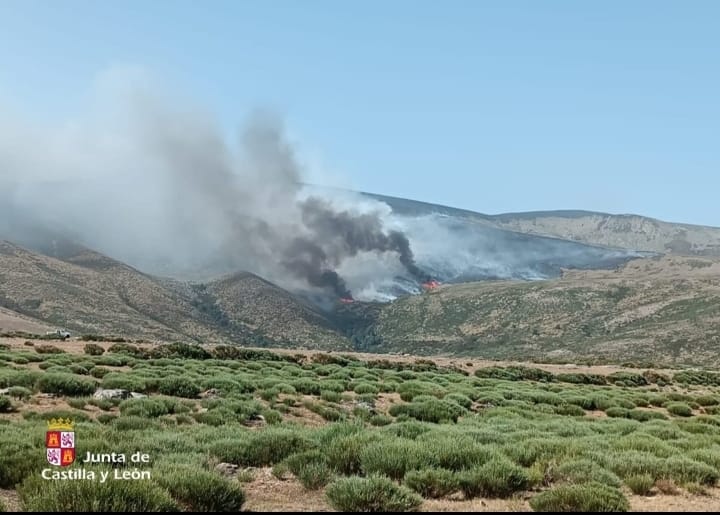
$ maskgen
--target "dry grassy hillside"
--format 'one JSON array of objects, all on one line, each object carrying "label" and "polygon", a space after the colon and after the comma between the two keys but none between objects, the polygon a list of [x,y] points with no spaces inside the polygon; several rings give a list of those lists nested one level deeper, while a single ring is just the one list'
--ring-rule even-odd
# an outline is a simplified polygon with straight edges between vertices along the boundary
[{"label": "dry grassy hillside", "polygon": [[157,280],[94,252],[86,251],[64,261],[37,254],[3,241],[0,245],[0,305],[53,325],[87,333],[119,334],[161,339],[175,339],[191,335],[203,338],[212,336],[213,332],[188,316],[194,310],[188,300],[166,288]]},{"label": "dry grassy hillside", "polygon": [[670,223],[635,215],[611,215],[592,213],[566,215],[550,212],[537,214],[525,213],[514,215],[501,215],[495,218],[495,222],[502,228],[530,234],[555,237],[606,246],[680,255],[695,255],[720,256],[720,228]]},{"label": "dry grassy hillside", "polygon": [[248,273],[239,273],[208,284],[206,291],[217,300],[217,305],[227,317],[230,323],[243,326],[276,342],[273,346],[283,346],[295,348],[350,350],[350,342],[338,333],[331,322],[321,313],[311,306],[301,302],[298,298],[255,275]]},{"label": "dry grassy hillside", "polygon": [[382,310],[376,328],[383,341],[378,349],[428,354],[441,352],[497,358],[551,358],[568,360],[595,357],[616,361],[628,360],[653,361],[659,363],[720,364],[720,259],[665,257],[634,261],[615,271],[570,271],[558,280],[531,282],[490,282],[445,286],[429,294],[402,299]]},{"label": "dry grassy hillside", "polygon": [[0,242],[0,308],[13,311],[14,319],[21,315],[52,327],[65,327],[77,333],[122,335],[126,337],[165,340],[185,339],[271,346],[285,345],[312,348],[349,348],[347,340],[332,329],[327,321],[290,294],[249,274],[239,275],[207,286],[186,284],[152,277],[100,254],[81,248],[61,254],[62,259],[37,254],[7,242]]}]

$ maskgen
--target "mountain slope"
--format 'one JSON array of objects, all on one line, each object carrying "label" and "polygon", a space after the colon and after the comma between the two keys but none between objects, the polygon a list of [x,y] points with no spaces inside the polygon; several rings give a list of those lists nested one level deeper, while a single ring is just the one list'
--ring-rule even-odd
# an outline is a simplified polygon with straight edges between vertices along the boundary
[{"label": "mountain slope", "polygon": [[339,335],[333,323],[322,313],[311,305],[305,303],[292,294],[253,274],[243,272],[209,283],[202,290],[215,299],[218,313],[223,313],[228,325],[240,326],[271,341],[273,346],[283,346],[291,348],[328,349],[351,349],[349,341]]},{"label": "mountain slope", "polygon": [[598,357],[614,361],[631,360],[653,361],[667,363],[720,364],[720,259],[665,257],[632,261],[616,271],[568,271],[560,279],[532,282],[505,281],[449,285],[424,295],[404,298],[383,308],[374,327],[382,342],[375,349],[425,354],[448,353],[496,358],[575,359]]},{"label": "mountain slope", "polygon": [[615,247],[682,255],[695,255],[720,256],[720,228],[663,222],[655,219],[634,215],[614,215],[585,212],[543,212],[537,213],[506,214],[495,217],[495,221],[500,227],[524,233],[556,237],[588,243]]},{"label": "mountain slope", "polygon": [[[65,245],[58,247],[57,258],[38,254],[13,244],[0,241],[0,307],[55,327],[65,327],[77,333],[113,334],[128,337],[164,340],[193,339],[204,341],[276,346],[283,344],[313,348],[348,348],[348,341],[317,313],[313,319],[311,310],[301,301],[290,294],[249,274],[206,285],[193,285],[152,277],[105,256],[79,246]],[[270,332],[271,320],[281,315],[283,321]],[[266,286],[262,290],[254,286],[260,282]]]},{"label": "mountain slope", "polygon": [[364,196],[387,203],[396,214],[404,216],[424,216],[434,213],[485,226],[532,235],[550,237],[601,246],[649,252],[692,255],[720,256],[720,228],[667,222],[637,215],[616,215],[578,210],[513,213],[490,215],[428,203],[362,192]]}]

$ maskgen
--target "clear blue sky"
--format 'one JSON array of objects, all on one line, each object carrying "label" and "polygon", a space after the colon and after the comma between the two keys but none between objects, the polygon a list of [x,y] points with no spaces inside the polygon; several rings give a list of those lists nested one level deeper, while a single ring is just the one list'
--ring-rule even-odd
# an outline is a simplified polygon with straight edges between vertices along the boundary
[{"label": "clear blue sky", "polygon": [[225,127],[235,127],[254,106],[271,106],[284,113],[293,135],[327,170],[336,171],[358,189],[491,212],[573,208],[643,214],[673,221],[720,225],[720,2],[714,1],[399,1],[160,1],[53,1],[1,0],[0,5],[0,95],[36,117],[62,117],[79,110],[94,78],[106,68],[129,65],[145,67],[216,113]]}]

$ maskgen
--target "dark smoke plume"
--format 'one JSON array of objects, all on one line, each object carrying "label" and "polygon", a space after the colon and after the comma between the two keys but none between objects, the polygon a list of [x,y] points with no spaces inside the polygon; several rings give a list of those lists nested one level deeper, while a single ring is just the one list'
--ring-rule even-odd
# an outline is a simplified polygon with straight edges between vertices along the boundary
[{"label": "dark smoke plume", "polygon": [[320,241],[325,248],[329,249],[332,264],[337,265],[345,258],[354,256],[361,252],[396,252],[401,263],[412,277],[421,283],[430,280],[430,276],[424,272],[416,265],[409,241],[401,231],[393,230],[386,233],[379,213],[358,213],[346,210],[337,212],[327,200],[311,197],[300,204],[303,224],[314,233],[314,241]]},{"label": "dark smoke plume", "polygon": [[[335,296],[350,297],[350,289],[372,287],[365,278],[378,283],[394,279],[387,260],[394,252],[412,277],[419,281],[426,277],[415,264],[406,235],[386,229],[387,206],[378,202],[357,201],[356,205],[340,208],[326,200],[314,197],[303,199],[303,170],[277,116],[263,112],[251,116],[235,145],[229,145],[211,117],[184,102],[168,103],[166,94],[157,94],[142,81],[138,88],[121,73],[112,73],[94,97],[98,110],[56,126],[38,126],[20,118],[0,117],[0,239],[52,245],[53,235],[70,236],[79,243],[151,273],[183,279],[206,279],[240,270],[251,271],[290,290],[319,289]],[[28,231],[27,226],[39,227],[38,231]]]}]

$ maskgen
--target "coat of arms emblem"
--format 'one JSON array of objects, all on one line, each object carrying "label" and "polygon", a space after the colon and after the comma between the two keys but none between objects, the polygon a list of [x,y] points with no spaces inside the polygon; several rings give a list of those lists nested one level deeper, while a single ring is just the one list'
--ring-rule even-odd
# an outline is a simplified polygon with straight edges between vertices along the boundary
[{"label": "coat of arms emblem", "polygon": [[46,450],[47,460],[50,464],[58,466],[70,466],[75,460],[76,455],[75,442],[75,434],[73,428],[73,422],[68,419],[51,419],[48,423],[48,430],[46,433]]}]

